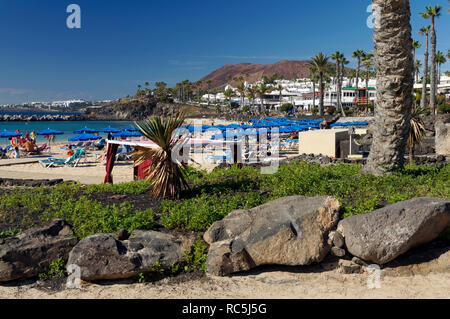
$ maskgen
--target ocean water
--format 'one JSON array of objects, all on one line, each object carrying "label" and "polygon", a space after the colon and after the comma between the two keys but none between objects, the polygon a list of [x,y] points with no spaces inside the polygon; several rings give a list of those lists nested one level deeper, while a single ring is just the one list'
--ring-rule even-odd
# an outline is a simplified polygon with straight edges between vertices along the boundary
[{"label": "ocean water", "polygon": [[[65,135],[56,135],[56,142],[68,142],[68,139],[76,135],[73,131],[86,127],[98,130],[110,126],[117,129],[122,129],[127,128],[133,125],[133,122],[121,121],[45,121],[23,122],[10,122],[0,121],[0,131],[10,131],[15,132],[17,129],[25,135],[26,131],[30,132],[34,130],[37,133],[42,130],[49,129],[63,131]],[[0,146],[6,146],[11,142],[5,138],[0,138]],[[37,136],[37,144],[41,144],[46,142],[45,136]],[[108,134],[99,133],[101,136],[106,138]]]}]

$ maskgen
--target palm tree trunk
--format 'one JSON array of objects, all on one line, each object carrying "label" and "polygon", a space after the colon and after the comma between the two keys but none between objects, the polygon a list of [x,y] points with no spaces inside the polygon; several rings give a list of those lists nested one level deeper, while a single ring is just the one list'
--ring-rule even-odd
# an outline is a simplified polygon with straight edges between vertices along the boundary
[{"label": "palm tree trunk", "polygon": [[377,106],[375,114],[375,121],[373,127],[373,141],[369,157],[364,171],[377,175],[381,175],[395,168],[402,167],[404,163],[405,148],[410,127],[411,107],[413,100],[412,95],[413,79],[411,71],[412,67],[412,47],[410,18],[411,14],[409,0],[373,0],[372,3],[378,7],[380,16],[379,24],[375,26],[374,32],[375,54],[375,67],[377,79]]},{"label": "palm tree trunk", "polygon": [[430,81],[430,104],[433,116],[435,114],[436,104],[436,33],[433,24],[431,32],[431,54],[430,58],[431,60]]},{"label": "palm tree trunk", "polygon": [[342,68],[340,76],[339,87],[338,89],[339,93],[339,105],[341,112],[341,114],[344,118],[346,115],[343,108],[342,101],[342,92],[343,80],[344,74],[345,68],[344,70],[344,66],[342,63]]},{"label": "palm tree trunk", "polygon": [[424,109],[427,107],[427,97],[426,99],[427,93],[427,86],[428,66],[428,59],[429,55],[428,44],[428,36],[427,34],[426,41],[426,50],[424,56],[424,64],[422,86],[422,93],[421,104],[421,108]]},{"label": "palm tree trunk", "polygon": [[313,108],[317,107],[316,106],[316,93],[315,95],[316,87],[314,80],[313,82]]},{"label": "palm tree trunk", "polygon": [[322,116],[324,115],[324,92],[323,77],[323,73],[321,72],[319,76],[320,78],[320,84],[319,82],[320,88],[320,92],[319,109],[319,115]]}]

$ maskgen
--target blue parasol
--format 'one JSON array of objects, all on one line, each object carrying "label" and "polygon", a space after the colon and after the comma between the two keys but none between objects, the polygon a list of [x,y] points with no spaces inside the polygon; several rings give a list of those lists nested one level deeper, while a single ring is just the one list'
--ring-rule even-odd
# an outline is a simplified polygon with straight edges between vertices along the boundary
[{"label": "blue parasol", "polygon": [[44,130],[37,133],[37,135],[41,135],[45,136],[46,135],[63,135],[64,133],[65,132],[54,130],[49,128],[49,129]]},{"label": "blue parasol", "polygon": [[22,135],[21,133],[10,132],[5,130],[6,131],[0,132],[0,138],[7,138],[14,137],[18,137]]},{"label": "blue parasol", "polygon": [[85,127],[85,128],[77,130],[74,131],[75,134],[79,134],[86,133],[90,134],[93,133],[98,133],[98,130],[92,129]]},{"label": "blue parasol", "polygon": [[68,139],[68,140],[72,142],[79,141],[84,141],[97,140],[102,138],[103,137],[91,134],[85,133],[81,133],[83,134],[80,134]]},{"label": "blue parasol", "polygon": [[120,132],[120,130],[113,128],[110,126],[107,127],[102,129],[97,132],[102,133],[116,133]]},{"label": "blue parasol", "polygon": [[137,132],[126,131],[122,131],[118,133],[111,135],[114,137],[141,137],[142,135],[141,133]]}]

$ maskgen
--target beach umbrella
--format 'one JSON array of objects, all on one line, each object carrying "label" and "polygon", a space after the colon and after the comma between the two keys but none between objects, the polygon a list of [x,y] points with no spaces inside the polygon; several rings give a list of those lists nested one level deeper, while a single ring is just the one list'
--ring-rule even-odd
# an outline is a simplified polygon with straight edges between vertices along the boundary
[{"label": "beach umbrella", "polygon": [[136,131],[138,130],[135,128],[136,127],[131,126],[127,128],[126,128],[120,131],[133,131],[131,132]]},{"label": "beach umbrella", "polygon": [[137,132],[126,131],[122,131],[112,135],[114,137],[122,137],[120,138],[127,137],[141,137],[142,135],[141,133]]},{"label": "beach umbrella", "polygon": [[90,134],[94,133],[98,133],[98,130],[92,129],[85,127],[85,128],[77,130],[74,131],[75,134],[79,134],[86,133]]},{"label": "beach umbrella", "polygon": [[43,135],[41,136],[52,135],[63,135],[64,133],[65,132],[54,130],[49,128],[49,129],[44,130],[37,133],[37,135]]},{"label": "beach umbrella", "polygon": [[232,129],[232,130],[241,128],[241,126],[237,124],[229,124],[231,125],[227,125],[226,128],[228,129]]},{"label": "beach umbrella", "polygon": [[68,139],[68,140],[72,142],[79,141],[85,141],[96,140],[101,139],[101,136],[99,136],[92,134],[87,133],[83,133],[81,134],[80,134]]},{"label": "beach umbrella", "polygon": [[97,132],[104,133],[116,133],[120,132],[120,130],[113,128],[110,126],[107,127],[102,129]]},{"label": "beach umbrella", "polygon": [[5,138],[18,137],[22,135],[21,133],[10,132],[5,130],[6,131],[0,132],[0,138]]}]

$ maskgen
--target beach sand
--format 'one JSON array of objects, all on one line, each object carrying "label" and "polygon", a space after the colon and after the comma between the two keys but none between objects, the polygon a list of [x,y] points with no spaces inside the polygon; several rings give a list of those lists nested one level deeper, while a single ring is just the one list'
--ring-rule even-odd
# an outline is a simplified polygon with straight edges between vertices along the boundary
[{"label": "beach sand", "polygon": [[7,299],[27,298],[34,299],[40,298],[83,299],[87,298],[104,299],[114,298],[121,299],[217,299],[225,298],[235,299],[263,299],[267,298],[276,299],[308,299],[336,298],[351,299],[384,298],[394,299],[407,298],[450,298],[450,273],[437,273],[404,277],[381,277],[381,288],[370,289],[367,285],[368,274],[358,274],[346,275],[331,271],[315,273],[301,273],[281,271],[251,273],[246,276],[220,277],[208,276],[197,279],[180,282],[175,278],[167,278],[155,283],[144,284],[125,282],[103,284],[82,283],[81,289],[66,289],[55,291],[35,287],[33,283],[17,286],[0,286],[0,297]]}]

